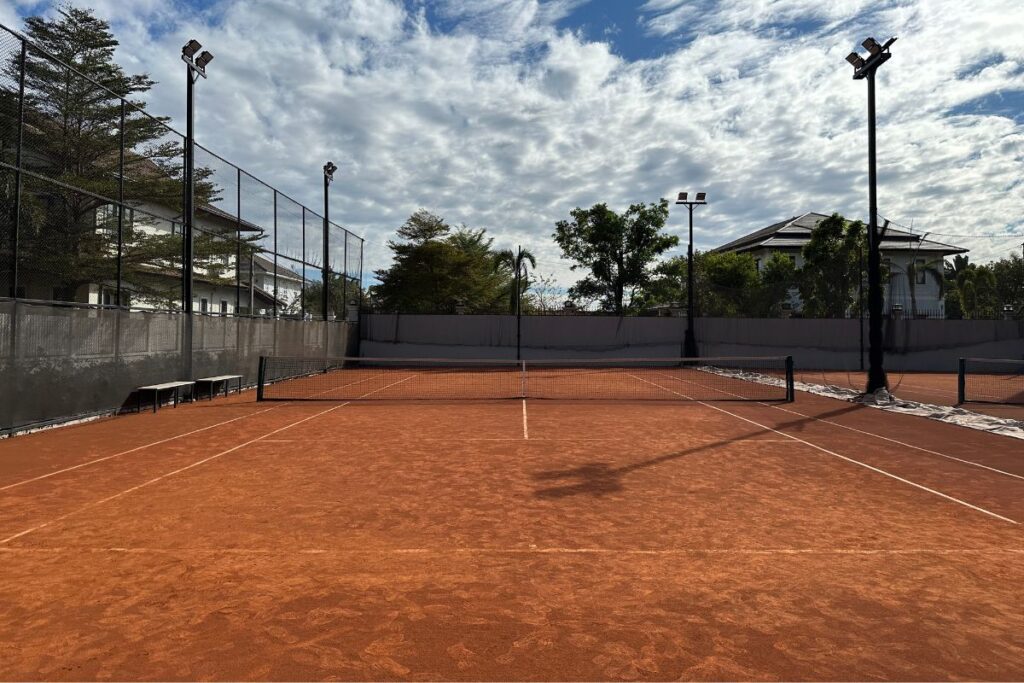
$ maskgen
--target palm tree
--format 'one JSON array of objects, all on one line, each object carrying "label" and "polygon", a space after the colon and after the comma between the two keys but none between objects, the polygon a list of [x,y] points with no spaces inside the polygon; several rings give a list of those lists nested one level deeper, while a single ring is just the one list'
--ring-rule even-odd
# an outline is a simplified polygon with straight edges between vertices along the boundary
[{"label": "palm tree", "polygon": [[939,290],[939,298],[943,298],[944,292],[945,274],[944,269],[945,263],[941,256],[939,258],[928,261],[918,266],[915,259],[911,259],[906,268],[906,273],[911,301],[911,317],[917,318],[916,283],[918,272],[923,273],[926,279],[930,276],[938,284]]},{"label": "palm tree", "polygon": [[[528,287],[524,265],[528,262],[531,268],[536,269],[536,261],[534,255],[528,250],[520,248],[516,252],[511,249],[501,250],[495,254],[495,271],[504,269],[513,274],[513,282],[509,288],[510,306],[510,313],[515,314],[517,304]],[[522,277],[517,279],[515,276],[521,273]],[[516,292],[516,282],[520,283]]]}]

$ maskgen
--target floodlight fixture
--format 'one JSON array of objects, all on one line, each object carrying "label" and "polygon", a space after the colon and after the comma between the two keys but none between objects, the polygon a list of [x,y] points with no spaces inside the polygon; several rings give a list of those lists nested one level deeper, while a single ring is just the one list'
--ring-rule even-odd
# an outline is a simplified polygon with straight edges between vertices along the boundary
[{"label": "floodlight fixture", "polygon": [[694,261],[693,226],[693,212],[696,205],[706,205],[706,192],[696,192],[694,199],[690,200],[688,192],[679,192],[676,204],[686,206],[689,213],[689,238],[687,252],[687,325],[681,351],[684,358],[695,358],[698,354],[698,349],[694,332],[694,290],[695,286],[693,265]]},{"label": "floodlight fixture", "polygon": [[688,193],[686,192],[679,192],[676,204],[684,203],[687,201]]},{"label": "floodlight fixture", "polygon": [[192,59],[202,46],[197,40],[191,39],[182,49],[182,54],[184,58]]},{"label": "floodlight fixture", "polygon": [[338,168],[333,162],[329,161],[323,166],[324,175],[328,182],[333,181],[333,175]]},{"label": "floodlight fixture", "polygon": [[862,42],[862,46],[867,49],[872,56],[879,54],[882,50],[882,46],[872,37],[868,37]]},{"label": "floodlight fixture", "polygon": [[859,69],[864,65],[865,61],[857,52],[852,52],[845,58],[855,69]]},{"label": "floodlight fixture", "polygon": [[704,192],[698,192],[696,195],[696,202],[705,202],[706,200],[706,193]]},{"label": "floodlight fixture", "polygon": [[206,66],[213,60],[214,56],[208,51],[203,51],[200,55],[195,61],[196,66],[201,70],[205,70]]}]

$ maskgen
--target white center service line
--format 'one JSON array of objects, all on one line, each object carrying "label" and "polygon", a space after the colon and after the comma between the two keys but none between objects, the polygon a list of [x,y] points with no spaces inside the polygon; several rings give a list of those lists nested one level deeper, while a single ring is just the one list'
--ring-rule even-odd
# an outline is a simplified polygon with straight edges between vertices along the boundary
[{"label": "white center service line", "polygon": [[529,440],[528,424],[527,407],[526,400],[525,397],[522,401],[522,415],[523,437],[524,440]]},{"label": "white center service line", "polygon": [[[881,469],[835,452],[800,438],[773,428],[719,407],[702,401],[695,402],[763,429],[780,435],[842,460],[870,470],[955,503],[1016,526],[1019,522],[936,490],[901,477]],[[695,400],[691,397],[632,374],[635,378],[690,400]]]},{"label": "white center service line", "polygon": [[[0,545],[4,545],[14,540],[41,529],[64,520],[72,516],[124,496],[175,475],[189,470],[260,441],[265,438],[281,432],[341,408],[352,402],[346,401],[340,404],[288,424],[230,448],[144,482],[102,499],[95,501],[73,511],[37,525],[0,540]],[[411,379],[416,375],[410,376],[365,394],[361,398]]]}]

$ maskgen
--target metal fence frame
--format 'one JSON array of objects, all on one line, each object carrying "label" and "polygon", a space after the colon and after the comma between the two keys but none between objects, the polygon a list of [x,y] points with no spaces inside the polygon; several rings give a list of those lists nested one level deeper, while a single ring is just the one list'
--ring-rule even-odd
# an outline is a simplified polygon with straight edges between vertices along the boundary
[{"label": "metal fence frame", "polygon": [[[132,310],[181,312],[183,301],[165,307],[133,305],[126,295],[125,215],[148,214],[147,197],[126,196],[126,168],[139,160],[136,155],[129,158],[131,151],[125,138],[126,122],[130,117],[137,117],[162,131],[161,135],[180,141],[181,157],[185,158],[185,136],[134,104],[46,51],[16,31],[0,24],[0,40],[13,38],[16,42],[15,51],[0,55],[0,59],[17,58],[17,118],[13,149],[1,150],[0,173],[13,175],[13,204],[10,208],[10,228],[2,228],[8,235],[0,235],[10,246],[9,253],[0,257],[10,259],[10,275],[0,297],[52,302],[64,305],[97,306],[91,302],[53,298],[43,299],[17,295],[26,281],[20,267],[23,260],[18,237],[22,234],[23,192],[26,179],[39,187],[78,193],[111,207],[116,214],[116,241],[109,245],[115,284],[112,304],[104,305],[100,294],[99,307]],[[234,211],[212,204],[197,206],[197,213],[215,211],[222,222],[234,221],[234,232],[220,232],[215,235],[221,242],[234,238],[234,311],[221,310],[218,314],[245,317],[288,317],[308,319],[314,316],[343,320],[348,317],[348,301],[336,301],[334,311],[310,313],[305,290],[316,281],[331,292],[334,278],[340,279],[342,293],[354,284],[361,294],[363,240],[334,222],[329,223],[319,214],[255,176],[195,142],[193,150],[223,165],[234,178]],[[52,177],[32,168],[25,160],[26,94],[26,74],[29,54],[67,72],[69,76],[89,84],[106,100],[120,103],[116,196],[110,196]],[[262,290],[272,295],[269,313],[256,313],[254,305],[243,305],[244,292],[252,302],[257,291],[251,258],[247,269],[248,282],[243,282],[243,246],[248,241],[242,237],[244,229],[264,237],[272,234],[273,244],[249,251],[273,264],[267,271],[270,286]],[[299,248],[300,259],[282,253],[284,246],[278,244],[278,203],[286,203],[301,212],[301,234],[290,235]],[[243,202],[243,178],[258,185],[272,198],[273,214],[261,222],[245,220],[246,208]],[[301,280],[297,310],[281,310],[279,293],[285,279]],[[324,264],[306,249],[307,240],[313,242],[318,238],[332,245],[340,245],[339,256]],[[167,211],[151,218],[170,224],[170,235],[186,220],[181,206],[159,206]],[[358,249],[358,270],[350,270],[349,249]],[[180,273],[179,287],[184,290],[185,269],[180,264],[177,273],[166,276],[169,281]],[[197,234],[214,234],[198,224],[193,227]],[[278,267],[288,263],[296,265],[286,270]],[[5,156],[13,150],[13,163]]]}]

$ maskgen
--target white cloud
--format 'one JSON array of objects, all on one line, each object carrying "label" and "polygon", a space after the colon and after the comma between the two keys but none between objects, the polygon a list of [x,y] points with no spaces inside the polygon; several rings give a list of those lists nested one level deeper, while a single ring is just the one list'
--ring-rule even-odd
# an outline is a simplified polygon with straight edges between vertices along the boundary
[{"label": "white cloud", "polygon": [[[223,1],[207,12],[182,15],[182,7],[155,2],[129,5],[103,0],[98,13],[111,18],[120,41],[119,60],[131,71],[149,71],[160,83],[150,95],[150,110],[183,120],[184,78],[178,50],[188,38],[197,37],[217,56],[198,90],[197,136],[202,143],[312,207],[320,207],[320,166],[330,157],[340,166],[333,189],[332,216],[367,237],[367,271],[387,265],[386,241],[409,214],[424,206],[455,222],[488,227],[501,246],[528,245],[568,285],[574,280],[550,239],[554,223],[575,207],[604,201],[617,208],[690,189],[706,189],[712,204],[698,214],[698,247],[707,248],[783,218],[813,210],[866,218],[865,84],[853,81],[843,57],[867,35],[899,35],[892,59],[878,74],[880,201],[883,215],[921,229],[954,234],[1024,230],[1024,184],[1018,182],[1024,156],[1024,126],[1002,116],[947,116],[949,109],[994,93],[1024,89],[1024,27],[1024,8],[1018,0],[980,0],[967,7],[956,0],[917,0],[892,4],[799,0],[705,3],[649,0],[640,16],[650,34],[667,36],[665,55],[637,62],[624,61],[607,45],[555,27],[579,2],[452,0],[434,3],[430,10],[456,28],[446,34],[429,25],[424,5],[386,0],[259,2]],[[982,260],[1006,253],[1002,242],[955,238]],[[814,27],[801,35],[778,29],[795,21]],[[671,217],[671,229],[683,235],[684,214]]]}]

